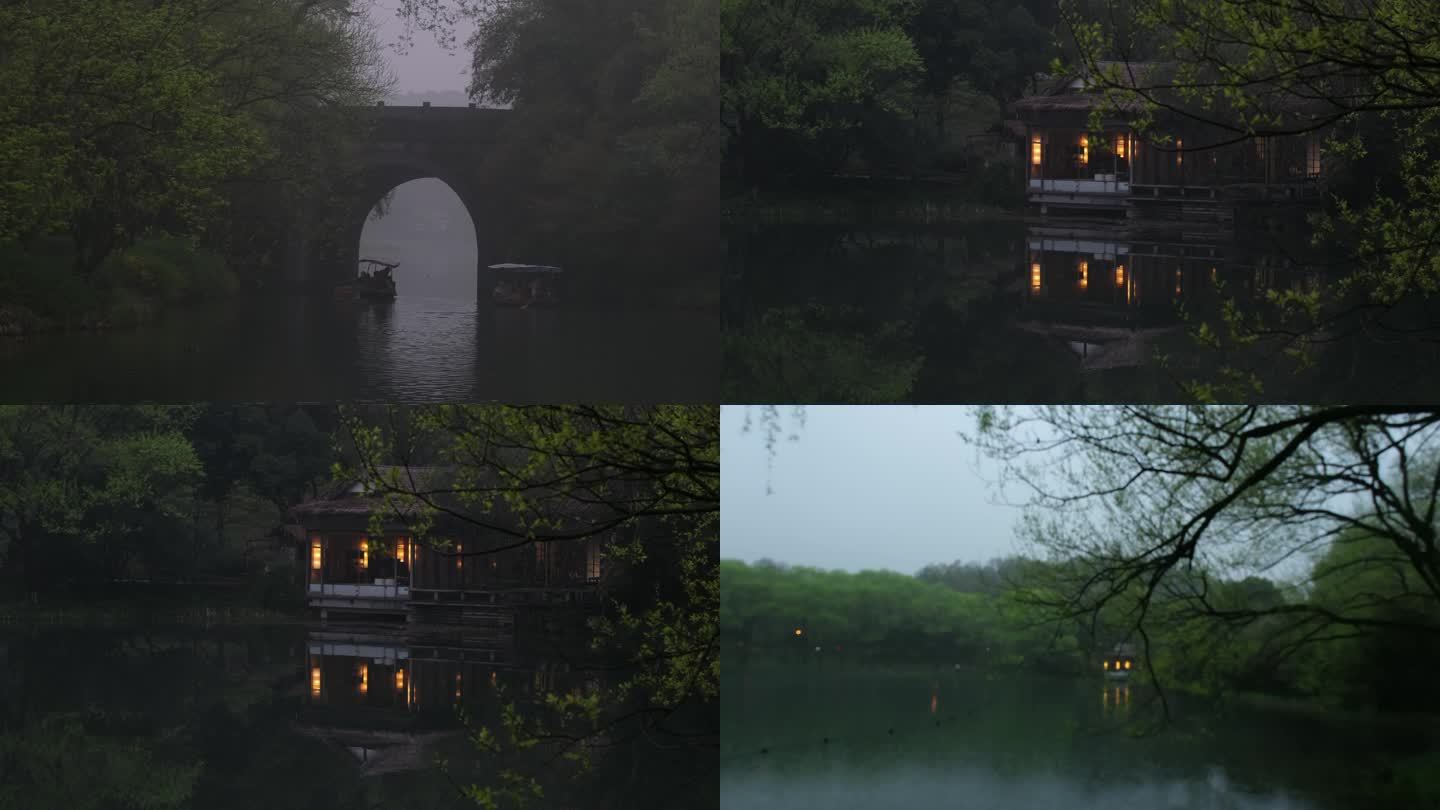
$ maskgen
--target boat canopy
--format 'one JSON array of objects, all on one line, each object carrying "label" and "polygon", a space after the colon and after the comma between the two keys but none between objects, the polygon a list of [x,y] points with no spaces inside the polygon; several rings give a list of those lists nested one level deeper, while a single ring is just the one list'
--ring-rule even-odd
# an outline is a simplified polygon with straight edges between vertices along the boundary
[{"label": "boat canopy", "polygon": [[561,268],[552,266],[506,263],[490,265],[489,269],[498,271],[516,273],[539,273],[543,274],[564,272]]}]

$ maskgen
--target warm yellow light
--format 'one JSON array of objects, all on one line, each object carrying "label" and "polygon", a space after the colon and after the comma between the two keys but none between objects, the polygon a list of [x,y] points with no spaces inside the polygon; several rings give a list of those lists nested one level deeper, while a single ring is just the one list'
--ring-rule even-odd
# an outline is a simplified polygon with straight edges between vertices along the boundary
[{"label": "warm yellow light", "polygon": [[1115,285],[1118,287],[1124,286],[1125,282],[1125,268],[1123,264],[1118,264],[1115,269]]},{"label": "warm yellow light", "polygon": [[397,667],[395,674],[395,686],[397,690],[403,690],[405,687],[405,673],[403,669]]},{"label": "warm yellow light", "polygon": [[358,688],[361,695],[367,694],[368,690],[368,665],[360,662],[359,667],[360,682]]},{"label": "warm yellow light", "polygon": [[1109,666],[1110,662],[1107,660],[1103,662],[1103,667],[1105,670],[1109,670]]},{"label": "warm yellow light", "polygon": [[1217,278],[1217,268],[1213,266],[1210,269],[1210,280],[1212,284],[1216,282]]},{"label": "warm yellow light", "polygon": [[497,671],[492,670],[490,674],[490,678],[489,680],[492,687],[496,686],[497,682]]},{"label": "warm yellow light", "polygon": [[1176,158],[1177,166],[1183,164],[1183,139],[1177,139],[1176,144]]},{"label": "warm yellow light", "polygon": [[1128,670],[1131,669],[1132,663],[1133,662],[1126,660],[1128,661],[1124,661],[1124,669]]},{"label": "warm yellow light", "polygon": [[[456,561],[456,568],[459,569],[463,568],[463,556],[457,556]],[[457,544],[456,549],[456,554],[459,555],[463,554],[463,544]]]},{"label": "warm yellow light", "polygon": [[797,637],[803,636],[803,630],[797,627],[794,631],[794,635]]},{"label": "warm yellow light", "polygon": [[1042,162],[1042,142],[1040,136],[1033,136],[1031,142],[1031,161],[1033,166],[1040,166]]},{"label": "warm yellow light", "polygon": [[457,672],[455,676],[455,696],[458,700],[462,695],[462,678],[461,673]]},{"label": "warm yellow light", "polygon": [[1182,271],[1177,268],[1175,275],[1175,293],[1178,297],[1181,293]]},{"label": "warm yellow light", "polygon": [[406,547],[408,542],[408,538],[398,538],[396,545],[396,558],[398,562],[406,562]]},{"label": "warm yellow light", "polygon": [[1082,133],[1079,137],[1079,144],[1080,150],[1079,161],[1081,165],[1086,165],[1088,162],[1088,135]]},{"label": "warm yellow light", "polygon": [[1122,134],[1115,139],[1116,149],[1116,156],[1122,159],[1126,157],[1126,151],[1128,135]]},{"label": "warm yellow light", "polygon": [[1041,264],[1037,262],[1031,264],[1031,287],[1032,291],[1039,291],[1041,288]]},{"label": "warm yellow light", "polygon": [[322,566],[322,546],[320,540],[314,539],[311,545],[311,564],[312,570],[320,570]]},{"label": "warm yellow light", "polygon": [[311,692],[312,696],[319,696],[321,693],[322,683],[320,667],[316,666],[311,668]]},{"label": "warm yellow light", "polygon": [[368,540],[362,539],[360,542],[360,549],[361,555],[360,566],[363,568],[368,568]]},{"label": "warm yellow light", "polygon": [[1079,264],[1079,288],[1084,291],[1088,286],[1088,262],[1083,260]]}]

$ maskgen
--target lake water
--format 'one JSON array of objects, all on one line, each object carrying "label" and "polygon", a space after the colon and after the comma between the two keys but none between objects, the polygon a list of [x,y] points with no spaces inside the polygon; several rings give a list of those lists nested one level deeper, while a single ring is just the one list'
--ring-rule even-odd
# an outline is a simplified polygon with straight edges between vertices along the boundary
[{"label": "lake water", "polygon": [[[456,706],[486,724],[498,717],[497,685],[525,712],[534,689],[566,689],[613,675],[575,663],[573,656],[533,652],[509,639],[475,637],[407,640],[288,625],[202,628],[0,629],[0,808],[7,810],[110,810],[114,808],[237,810],[335,810],[475,807],[459,799],[454,785],[493,778],[498,764],[479,755],[461,732]],[[535,770],[547,795],[542,805],[580,810],[635,807],[702,808],[717,805],[715,750],[674,745],[673,740],[621,733],[621,725],[606,748],[597,748],[591,772],[578,776],[561,764]],[[436,763],[448,760],[448,776]]]},{"label": "lake water", "polygon": [[851,665],[820,661],[736,661],[732,655],[723,680],[721,807],[737,810],[839,810],[883,807],[1028,810],[1379,810],[1404,806],[1384,803],[1372,787],[1387,778],[1385,769],[1405,752],[1433,750],[1434,738],[1289,714],[1237,709],[1221,715],[1177,705],[1170,725],[1153,725],[1153,692],[1096,680],[1071,681],[1019,676],[997,677],[947,667]]},{"label": "lake water", "polygon": [[478,306],[474,298],[409,295],[403,291],[393,303],[345,303],[309,298],[242,299],[171,315],[156,325],[104,334],[46,334],[20,340],[0,338],[0,400],[15,401],[363,400],[393,402],[476,401],[618,401],[718,402],[719,318],[707,314],[497,310]]},{"label": "lake water", "polygon": [[[1270,296],[1332,283],[1348,270],[1339,260],[1310,248],[1304,233],[1231,235],[1100,223],[1011,220],[929,226],[865,224],[734,226],[726,230],[723,402],[1174,402],[1188,384],[1223,385],[1213,396],[1220,401],[1367,401],[1383,389],[1387,401],[1427,402],[1440,395],[1440,307],[1415,301],[1386,311],[1366,307],[1307,332],[1295,318],[1282,319]],[[1224,334],[1222,314],[1228,301],[1260,337],[1252,345],[1208,348],[1193,336],[1201,322]],[[1289,351],[1303,345],[1313,363],[1299,363]],[[1314,340],[1301,344],[1293,335],[1304,330]]]}]

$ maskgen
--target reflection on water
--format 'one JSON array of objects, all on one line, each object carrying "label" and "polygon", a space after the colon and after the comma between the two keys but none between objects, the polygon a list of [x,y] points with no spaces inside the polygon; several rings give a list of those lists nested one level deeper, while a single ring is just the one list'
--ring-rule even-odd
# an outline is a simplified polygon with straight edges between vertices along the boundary
[{"label": "reflection on water", "polygon": [[1045,810],[1060,808],[1138,807],[1177,810],[1395,810],[1409,806],[1377,791],[1377,775],[1399,758],[1433,746],[1433,735],[1406,739],[1387,728],[1240,708],[1222,715],[1170,696],[1171,723],[1153,732],[1159,704],[1143,685],[1083,678],[1072,680],[935,668],[733,659],[722,681],[722,808],[802,808],[946,807]]},{"label": "reflection on water", "polygon": [[[1319,322],[1277,304],[1277,297],[1334,290],[1345,269],[1297,235],[1236,237],[1208,232],[1155,231],[1114,223],[1060,225],[1009,221],[925,227],[869,226],[767,226],[729,232],[724,345],[725,401],[778,402],[957,402],[1175,401],[1191,384],[1226,385],[1213,395],[1254,401],[1257,382],[1263,399],[1287,401],[1354,401],[1384,389],[1390,399],[1433,401],[1440,362],[1440,312],[1431,301],[1412,301],[1387,310],[1333,303],[1339,316]],[[1303,347],[1315,362],[1308,366],[1292,354]]]},{"label": "reflection on water", "polygon": [[316,400],[441,401],[505,399],[563,401],[715,401],[718,376],[718,322],[701,314],[496,310],[468,299],[401,297],[392,303],[376,304],[297,298],[240,300],[177,314],[152,327],[100,335],[42,335],[22,340],[0,340],[0,368],[6,400],[53,401],[212,400]]},{"label": "reflection on water", "polygon": [[[524,719],[536,712],[540,692],[600,685],[616,671],[550,651],[535,653],[513,639],[408,638],[371,633],[272,626],[166,629],[161,627],[39,630],[0,634],[0,809],[75,810],[86,808],[350,810],[359,807],[432,808],[474,807],[457,795],[456,783],[493,783],[497,762],[476,752],[456,713],[460,705],[475,722],[494,725],[500,715],[499,690]],[[589,774],[558,766],[536,771],[550,805],[588,809],[715,806],[715,753],[630,734],[597,751]],[[449,763],[448,777],[436,765],[441,759]]]}]

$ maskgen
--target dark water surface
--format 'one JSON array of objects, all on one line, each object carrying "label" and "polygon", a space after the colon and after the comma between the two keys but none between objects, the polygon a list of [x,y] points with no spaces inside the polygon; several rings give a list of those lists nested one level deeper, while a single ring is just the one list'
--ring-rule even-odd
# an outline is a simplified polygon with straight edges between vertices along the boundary
[{"label": "dark water surface", "polygon": [[1153,692],[1099,680],[1081,682],[1030,677],[994,677],[942,667],[893,667],[754,661],[727,665],[723,686],[721,807],[737,810],[877,808],[882,807],[1027,810],[1389,810],[1407,805],[1386,802],[1379,789],[1391,764],[1416,751],[1433,750],[1434,739],[1417,733],[1271,711],[1233,710],[1223,716],[1177,708],[1174,721],[1163,729],[1136,737],[1132,732],[1150,725]]},{"label": "dark water surface", "polygon": [[[724,402],[1172,402],[1198,383],[1217,401],[1432,401],[1440,396],[1440,307],[1413,301],[1388,310],[1340,305],[1348,314],[1319,326],[1281,313],[1272,296],[1332,286],[1349,271],[1334,257],[1313,249],[1304,232],[1230,234],[1111,222],[1027,222],[1016,220],[923,226],[868,224],[751,226],[726,228]],[[1227,310],[1242,317],[1256,341],[1211,346],[1195,337],[1201,324],[1224,336]],[[1308,350],[1307,364],[1291,354],[1297,347]]]},{"label": "dark water surface", "polygon": [[[496,685],[524,712],[536,689],[567,689],[612,676],[551,654],[531,654],[507,639],[426,640],[422,643],[291,626],[258,627],[0,630],[0,809],[9,810],[108,810],[115,808],[250,810],[335,810],[475,807],[457,798],[456,783],[492,784],[497,764],[478,755],[461,732],[456,706],[488,725],[499,715]],[[538,806],[586,809],[644,807],[699,808],[716,806],[716,752],[616,736],[609,747],[596,750],[592,771],[578,777],[564,764],[538,770],[546,796]],[[448,760],[448,776],[436,764]]]},{"label": "dark water surface", "polygon": [[302,298],[239,300],[174,314],[155,326],[103,334],[40,335],[24,339],[0,339],[0,400],[21,401],[360,400],[395,402],[512,400],[715,402],[718,395],[718,317],[697,313],[662,313],[496,310],[468,298],[414,297],[402,293],[394,303],[348,303]]}]

